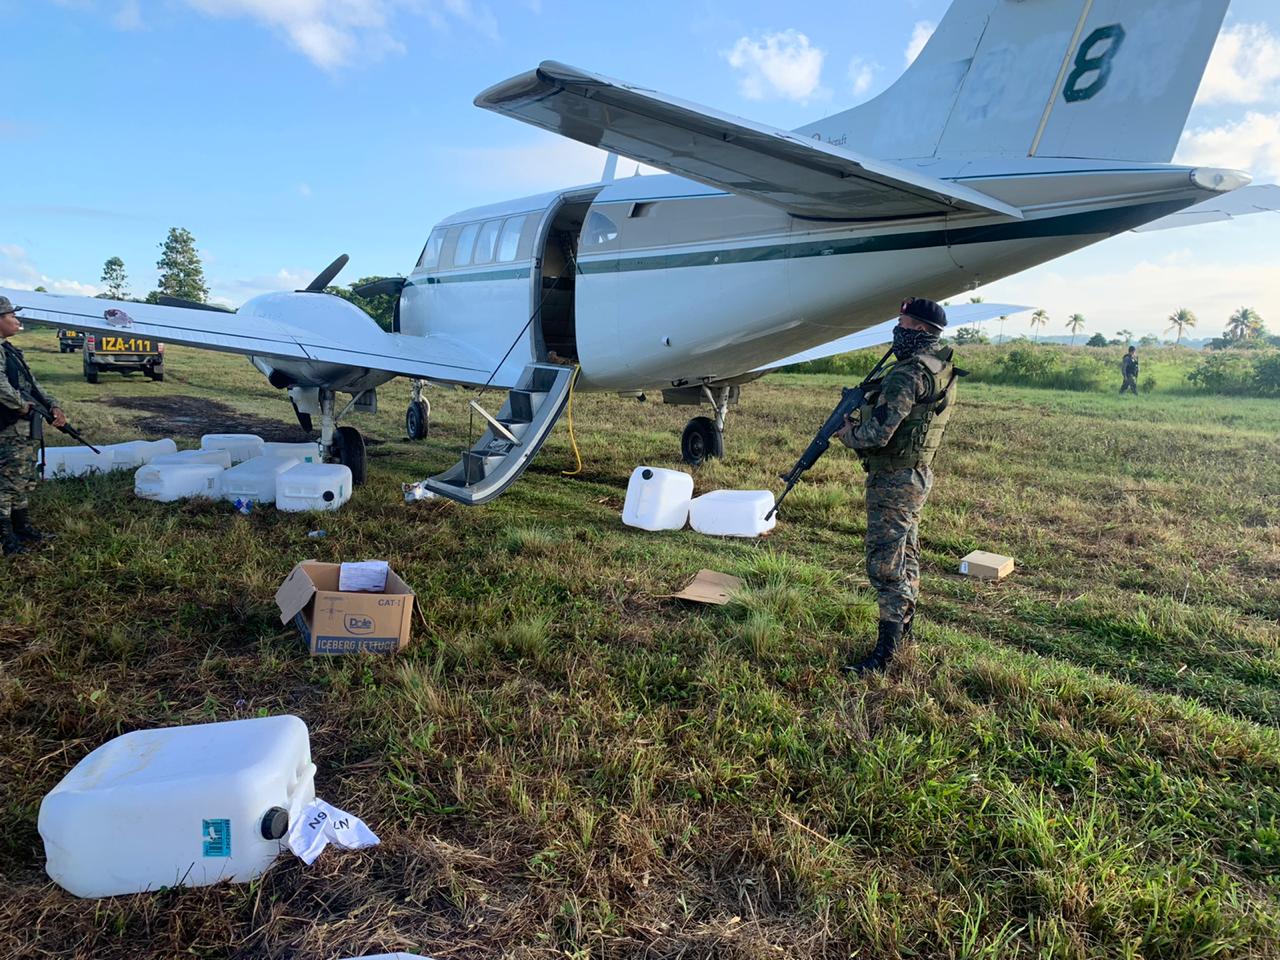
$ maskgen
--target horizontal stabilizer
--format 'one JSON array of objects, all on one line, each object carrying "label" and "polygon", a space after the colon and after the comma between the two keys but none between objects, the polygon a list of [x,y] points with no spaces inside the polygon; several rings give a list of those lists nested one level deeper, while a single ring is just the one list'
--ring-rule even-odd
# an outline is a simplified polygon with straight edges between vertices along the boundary
[{"label": "horizontal stabilizer", "polygon": [[1233,220],[1242,216],[1270,212],[1280,212],[1280,185],[1268,184],[1249,186],[1208,200],[1137,228],[1133,232],[1149,232]]},{"label": "horizontal stabilizer", "polygon": [[839,220],[879,220],[933,217],[955,211],[995,213],[1020,220],[1022,211],[981,192],[820,141],[724,114],[548,60],[533,71],[510,79],[481,93],[475,104],[587,144],[735,193],[765,201],[800,217]]},{"label": "horizontal stabilizer", "polygon": [[[839,355],[866,348],[885,344],[893,340],[893,330],[897,323],[897,317],[830,342],[770,363],[755,369],[751,373],[762,373],[797,364]],[[948,332],[952,335],[959,328],[1025,312],[1033,308],[1018,305],[983,303],[975,303],[947,306]]]}]

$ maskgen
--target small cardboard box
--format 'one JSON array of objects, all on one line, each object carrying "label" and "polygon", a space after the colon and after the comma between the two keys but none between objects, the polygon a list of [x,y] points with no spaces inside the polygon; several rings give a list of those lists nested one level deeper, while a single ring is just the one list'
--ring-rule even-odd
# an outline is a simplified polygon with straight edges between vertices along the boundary
[{"label": "small cardboard box", "polygon": [[1011,573],[1015,567],[1013,558],[982,551],[973,551],[961,560],[959,572],[964,575],[980,579],[991,580],[999,580]]},{"label": "small cardboard box", "polygon": [[307,560],[299,563],[278,589],[275,598],[280,611],[282,625],[293,621],[302,634],[312,655],[334,655],[360,653],[392,653],[404,648],[409,640],[414,599],[413,591],[390,569],[385,589],[380,593],[340,592],[338,588],[341,565]]}]

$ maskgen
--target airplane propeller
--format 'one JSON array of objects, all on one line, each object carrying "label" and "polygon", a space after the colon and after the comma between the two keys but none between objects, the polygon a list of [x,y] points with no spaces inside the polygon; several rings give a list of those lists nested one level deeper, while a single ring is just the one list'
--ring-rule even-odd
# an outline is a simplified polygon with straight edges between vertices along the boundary
[{"label": "airplane propeller", "polygon": [[303,290],[297,292],[306,292],[321,293],[342,270],[349,261],[349,255],[343,254],[336,259],[323,271]]}]

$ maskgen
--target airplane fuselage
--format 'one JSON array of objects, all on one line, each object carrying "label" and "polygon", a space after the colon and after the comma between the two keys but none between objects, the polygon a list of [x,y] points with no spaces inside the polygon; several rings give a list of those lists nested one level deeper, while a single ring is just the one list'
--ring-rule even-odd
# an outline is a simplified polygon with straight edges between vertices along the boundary
[{"label": "airplane fuselage", "polygon": [[401,333],[460,337],[480,355],[506,357],[492,379],[495,386],[510,386],[527,363],[551,358],[581,363],[581,388],[625,392],[730,381],[771,362],[889,319],[907,294],[938,299],[1005,277],[1175,212],[1244,181],[1222,182],[1220,172],[1157,164],[1057,160],[1012,162],[998,170],[930,169],[931,174],[963,182],[1026,211],[1023,220],[976,212],[913,220],[824,222],[797,218],[774,206],[669,175],[638,177],[561,191],[460,213],[438,225],[402,291]]}]

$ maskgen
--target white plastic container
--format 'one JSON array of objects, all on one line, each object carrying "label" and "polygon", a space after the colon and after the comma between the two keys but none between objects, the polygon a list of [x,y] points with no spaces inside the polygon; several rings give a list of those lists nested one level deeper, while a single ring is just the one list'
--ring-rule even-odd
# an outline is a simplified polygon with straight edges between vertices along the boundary
[{"label": "white plastic container", "polygon": [[744,491],[722,490],[712,492],[693,499],[689,509],[689,521],[694,530],[704,534],[721,536],[756,537],[774,528],[776,524],[776,514],[765,521],[765,516],[772,510],[775,500],[771,491]]},{"label": "white plastic container", "polygon": [[203,436],[201,440],[201,450],[227,450],[230,454],[233,463],[238,463],[258,457],[263,455],[264,442],[260,436],[249,434],[209,434]]},{"label": "white plastic container", "polygon": [[176,443],[171,438],[154,441],[139,440],[121,443],[101,447],[104,451],[110,449],[113,456],[113,470],[135,469],[150,462],[157,457],[177,453]]},{"label": "white plastic container", "polygon": [[642,466],[636,468],[629,481],[622,516],[624,524],[651,531],[682,529],[687,521],[694,485],[693,477],[680,471]]},{"label": "white plastic container", "polygon": [[223,472],[219,479],[219,495],[221,499],[233,502],[237,500],[251,501],[257,504],[270,504],[275,502],[278,476],[301,461],[296,457],[274,456],[263,456],[246,461]]},{"label": "white plastic container", "polygon": [[151,465],[200,463],[213,464],[225,469],[231,466],[232,456],[230,451],[223,449],[210,450],[195,449],[179,451],[155,457],[150,461]]},{"label": "white plastic container", "polygon": [[46,447],[45,452],[45,466],[43,475],[45,479],[80,477],[95,473],[107,473],[112,469],[114,458],[110,450],[100,447],[101,453],[95,453],[87,447],[78,445],[70,446]]},{"label": "white plastic container", "polygon": [[352,474],[347,466],[339,464],[298,463],[279,475],[277,479],[276,498],[277,509],[289,512],[298,512],[314,510],[336,511],[351,498],[352,490]]},{"label": "white plastic container", "polygon": [[110,741],[84,757],[42,801],[38,819],[51,879],[80,898],[138,893],[176,885],[201,886],[228,879],[244,883],[262,874],[278,854],[289,823],[314,796],[314,773],[306,724],[295,716],[282,716],[131,732]]},{"label": "white plastic container", "polygon": [[319,463],[323,461],[318,443],[314,442],[291,443],[287,442],[265,442],[263,455],[270,457],[292,457],[301,462]]},{"label": "white plastic container", "polygon": [[182,499],[200,496],[216,498],[219,490],[219,478],[226,471],[221,465],[194,461],[171,463],[154,462],[139,468],[135,474],[135,494],[140,498],[163,502],[171,502]]}]

